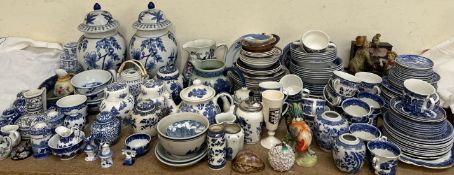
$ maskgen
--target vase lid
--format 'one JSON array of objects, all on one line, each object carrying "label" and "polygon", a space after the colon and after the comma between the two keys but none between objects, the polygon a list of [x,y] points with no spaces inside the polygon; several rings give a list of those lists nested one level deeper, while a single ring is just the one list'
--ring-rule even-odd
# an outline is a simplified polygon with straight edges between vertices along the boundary
[{"label": "vase lid", "polygon": [[113,19],[112,15],[107,11],[101,10],[101,8],[100,4],[96,3],[95,4],[93,8],[93,11],[89,12],[86,16],[83,23],[80,24],[78,28],[80,32],[89,33],[100,33],[114,30],[118,28],[119,24],[117,20]]},{"label": "vase lid", "polygon": [[158,73],[163,74],[169,74],[171,73],[178,72],[177,68],[172,64],[168,64],[168,65],[163,66],[159,68]]},{"label": "vase lid", "polygon": [[114,116],[113,115],[112,113],[107,111],[102,111],[104,112],[99,113],[96,118],[96,121],[99,123],[106,123],[112,120]]},{"label": "vase lid", "polygon": [[239,106],[241,110],[249,112],[258,112],[262,110],[262,104],[259,103],[254,100],[250,97],[249,99],[241,102]]},{"label": "vase lid", "polygon": [[155,6],[153,2],[149,2],[148,7],[148,9],[143,11],[139,14],[138,19],[135,23],[134,21],[133,27],[139,30],[157,30],[164,29],[171,25],[171,21],[167,20],[163,11],[160,10],[155,8]]},{"label": "vase lid", "polygon": [[159,88],[163,87],[164,83],[163,81],[158,79],[158,80],[151,79],[147,79],[143,84],[144,87],[149,88]]},{"label": "vase lid", "polygon": [[136,106],[136,110],[139,111],[149,111],[155,108],[156,107],[156,103],[152,100],[143,100],[145,101],[140,101]]},{"label": "vase lid", "polygon": [[180,96],[182,99],[183,100],[189,102],[203,102],[211,99],[215,96],[215,92],[216,93],[214,89],[208,86],[202,84],[201,80],[197,79],[196,78],[193,82],[193,85],[188,87],[184,89],[180,92]]}]

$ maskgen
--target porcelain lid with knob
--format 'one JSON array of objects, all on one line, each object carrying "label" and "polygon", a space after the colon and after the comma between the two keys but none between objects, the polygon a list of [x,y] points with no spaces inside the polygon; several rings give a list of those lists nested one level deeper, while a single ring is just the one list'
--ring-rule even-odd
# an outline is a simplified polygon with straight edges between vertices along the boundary
[{"label": "porcelain lid with knob", "polygon": [[105,123],[110,122],[113,118],[114,117],[112,113],[110,112],[104,111],[100,113],[99,113],[96,118],[96,121],[99,123]]},{"label": "porcelain lid with knob", "polygon": [[143,11],[139,14],[138,21],[134,22],[133,27],[139,30],[157,30],[164,29],[171,25],[171,21],[167,20],[167,19],[164,14],[164,12],[160,10],[155,8],[155,6],[153,2],[149,2],[148,7],[148,9]]},{"label": "porcelain lid with knob", "polygon": [[193,81],[193,85],[188,87],[184,89],[180,92],[180,97],[181,97],[183,101],[190,102],[203,102],[209,100],[210,100],[214,97],[216,93],[214,89],[208,86],[202,84],[201,80],[197,79]]},{"label": "porcelain lid with knob", "polygon": [[100,33],[114,30],[118,28],[119,26],[119,22],[113,18],[110,12],[102,10],[100,4],[96,3],[95,4],[93,8],[93,11],[89,12],[86,16],[83,23],[79,25],[78,29],[82,32],[87,33]]}]

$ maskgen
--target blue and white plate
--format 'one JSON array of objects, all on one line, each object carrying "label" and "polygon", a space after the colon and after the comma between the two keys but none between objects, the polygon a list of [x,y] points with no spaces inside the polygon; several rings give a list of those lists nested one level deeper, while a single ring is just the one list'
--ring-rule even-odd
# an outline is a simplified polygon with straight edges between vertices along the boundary
[{"label": "blue and white plate", "polygon": [[424,160],[410,157],[404,154],[401,154],[401,157],[400,155],[399,160],[405,163],[410,164],[417,166],[421,166],[426,168],[435,169],[444,169],[452,167],[454,164],[454,146],[451,151],[452,152],[450,152],[446,154],[442,157],[438,159],[432,160]]},{"label": "blue and white plate", "polygon": [[423,70],[432,69],[434,64],[433,61],[427,58],[417,55],[399,55],[396,60],[396,63],[406,68],[418,70]]},{"label": "blue and white plate", "polygon": [[168,153],[161,151],[164,150],[160,144],[158,143],[155,148],[155,155],[156,157],[160,162],[169,166],[176,167],[186,167],[191,166],[199,162],[206,157],[207,153],[208,152],[206,147],[195,153],[190,157],[186,159],[184,159],[172,157],[172,155]]},{"label": "blue and white plate", "polygon": [[391,108],[398,113],[402,115],[402,116],[414,121],[423,122],[440,122],[446,119],[446,112],[443,108],[439,106],[435,106],[433,110],[427,110],[427,111],[423,113],[412,111],[408,111],[404,110],[404,104],[402,98],[398,97],[398,98],[391,99],[390,103],[389,103]]}]

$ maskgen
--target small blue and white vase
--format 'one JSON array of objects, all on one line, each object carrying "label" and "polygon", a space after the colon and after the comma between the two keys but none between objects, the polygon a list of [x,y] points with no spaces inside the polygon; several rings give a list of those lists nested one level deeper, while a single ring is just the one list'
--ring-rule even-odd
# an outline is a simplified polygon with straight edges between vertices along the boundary
[{"label": "small blue and white vase", "polygon": [[66,43],[63,47],[63,51],[61,55],[60,56],[60,69],[64,69],[66,72],[75,74],[81,71],[81,67],[79,65],[77,58],[77,42],[68,42],[70,43]]},{"label": "small blue and white vase", "polygon": [[159,110],[162,106],[163,105],[161,102],[154,100],[144,100],[146,101],[142,101],[137,104],[133,111],[132,118],[132,124],[133,132],[136,133],[142,133],[147,134],[152,137],[156,136],[157,134],[157,124],[161,118],[159,117],[165,117],[161,115],[163,114],[158,114]]},{"label": "small blue and white vase", "polygon": [[215,170],[219,170],[224,168],[226,164],[226,146],[225,133],[224,128],[222,124],[214,124],[209,127],[207,136],[208,142],[208,164],[209,168]]},{"label": "small blue and white vase", "polygon": [[332,150],[333,147],[337,137],[342,134],[347,133],[349,130],[349,126],[348,121],[344,119],[341,115],[334,111],[327,111],[316,117],[315,122],[315,130],[316,140],[321,149],[328,152]]},{"label": "small blue and white vase", "polygon": [[1,116],[0,117],[0,127],[2,127],[6,125],[14,123],[20,116],[19,112],[17,110],[14,106],[12,106],[3,111]]},{"label": "small blue and white vase", "polygon": [[121,127],[120,120],[111,113],[109,112],[103,111],[97,115],[96,120],[92,125],[91,128],[91,135],[94,139],[96,143],[105,143],[111,145],[117,141],[120,135],[121,129]]},{"label": "small blue and white vase", "polygon": [[171,22],[165,16],[163,11],[156,9],[154,3],[150,2],[147,10],[143,11],[139,14],[138,19],[133,25],[133,28],[137,29],[136,33],[132,37],[129,44],[129,54],[132,59],[140,61],[144,66],[150,77],[154,77],[160,67],[170,64],[174,64],[178,54],[178,49],[177,42],[173,33],[169,29]]},{"label": "small blue and white vase", "polygon": [[173,100],[176,104],[178,104],[182,101],[179,94],[183,88],[183,77],[179,72],[177,68],[172,64],[160,67],[155,78],[155,79],[160,80],[164,82],[164,85],[168,92],[170,93]]},{"label": "small blue and white vase", "polygon": [[339,170],[346,173],[353,174],[359,172],[363,165],[366,153],[366,147],[364,143],[360,139],[353,135],[348,133],[346,133],[341,135],[337,138],[332,151],[333,158],[336,165]]},{"label": "small blue and white vase", "polygon": [[126,47],[125,40],[121,34],[117,30],[119,25],[118,21],[113,18],[110,12],[102,10],[100,5],[96,3],[93,8],[93,11],[89,12],[85,18],[83,23],[78,26],[79,31],[84,33],[79,39],[77,45],[77,60],[84,70],[96,69],[111,70],[117,70],[120,65],[126,57]]},{"label": "small blue and white vase", "polygon": [[30,129],[30,138],[32,146],[32,152],[33,152],[32,156],[37,159],[43,159],[50,155],[51,153],[50,147],[48,146],[48,142],[52,135],[52,131],[51,130],[45,122],[37,122],[37,123],[33,125]]},{"label": "small blue and white vase", "polygon": [[79,130],[83,130],[85,126],[86,122],[86,117],[79,113],[72,113],[74,114],[67,115],[64,120],[64,126],[68,127],[69,128],[74,128],[72,127],[79,129]]}]

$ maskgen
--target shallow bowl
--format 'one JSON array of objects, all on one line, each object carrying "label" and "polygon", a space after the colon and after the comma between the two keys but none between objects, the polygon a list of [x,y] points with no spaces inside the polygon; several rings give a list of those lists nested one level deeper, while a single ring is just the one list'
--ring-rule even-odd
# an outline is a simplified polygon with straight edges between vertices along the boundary
[{"label": "shallow bowl", "polygon": [[149,143],[151,140],[151,136],[147,134],[139,133],[135,133],[137,134],[133,134],[127,137],[125,141],[125,145],[126,145],[128,150],[129,149],[136,151],[136,156],[140,156],[143,155],[148,152],[149,148]]}]

